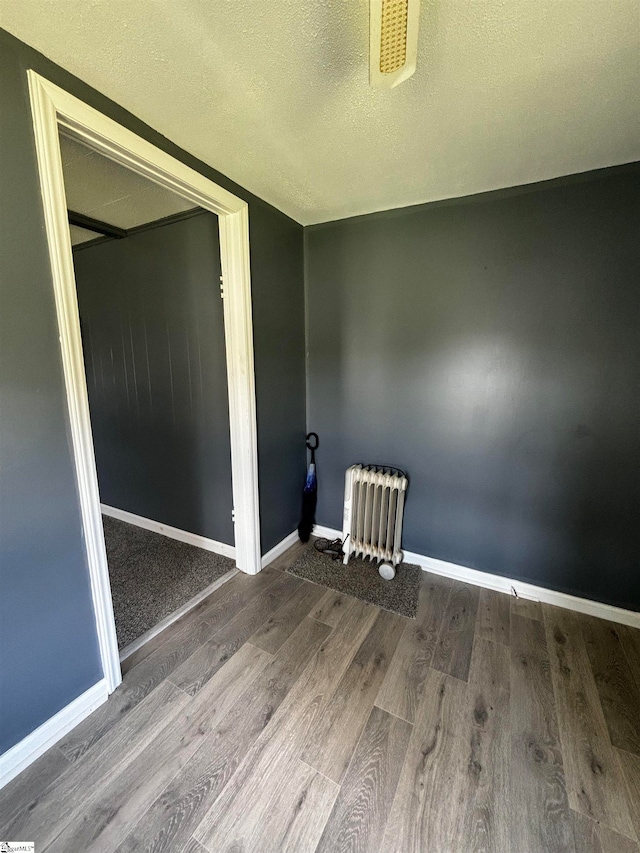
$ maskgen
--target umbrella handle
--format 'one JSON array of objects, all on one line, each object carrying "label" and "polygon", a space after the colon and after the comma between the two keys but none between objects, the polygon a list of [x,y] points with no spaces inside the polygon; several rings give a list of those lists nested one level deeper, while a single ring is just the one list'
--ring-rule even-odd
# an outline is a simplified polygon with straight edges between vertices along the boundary
[{"label": "umbrella handle", "polygon": [[[311,463],[315,465],[315,451],[319,446],[319,438],[316,432],[309,432],[306,437],[306,446],[311,452]],[[313,444],[309,443],[311,438],[315,440]]]}]

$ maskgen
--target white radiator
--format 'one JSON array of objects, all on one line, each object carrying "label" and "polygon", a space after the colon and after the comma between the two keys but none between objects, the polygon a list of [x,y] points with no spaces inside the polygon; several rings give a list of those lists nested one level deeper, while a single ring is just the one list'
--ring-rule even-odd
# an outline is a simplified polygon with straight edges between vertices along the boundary
[{"label": "white radiator", "polygon": [[402,561],[401,540],[404,502],[408,481],[403,473],[394,469],[370,466],[354,465],[346,470],[343,524],[343,535],[344,565],[348,564],[349,556],[366,557],[390,563],[395,566]]}]

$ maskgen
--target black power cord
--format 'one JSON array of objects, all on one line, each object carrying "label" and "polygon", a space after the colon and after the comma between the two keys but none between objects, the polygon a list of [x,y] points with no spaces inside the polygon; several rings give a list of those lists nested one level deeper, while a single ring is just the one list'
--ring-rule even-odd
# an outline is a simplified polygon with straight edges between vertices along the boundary
[{"label": "black power cord", "polygon": [[333,560],[340,560],[344,557],[343,542],[340,538],[333,540],[321,537],[315,540],[314,545],[315,549],[320,552],[332,557]]}]

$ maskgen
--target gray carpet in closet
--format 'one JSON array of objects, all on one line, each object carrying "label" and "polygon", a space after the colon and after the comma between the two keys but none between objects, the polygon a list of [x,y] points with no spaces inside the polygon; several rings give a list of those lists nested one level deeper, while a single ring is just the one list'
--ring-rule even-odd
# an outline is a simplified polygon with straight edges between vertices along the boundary
[{"label": "gray carpet in closet", "polygon": [[188,544],[180,542],[103,515],[103,522],[119,649],[124,648],[215,581],[236,567],[233,560]]}]

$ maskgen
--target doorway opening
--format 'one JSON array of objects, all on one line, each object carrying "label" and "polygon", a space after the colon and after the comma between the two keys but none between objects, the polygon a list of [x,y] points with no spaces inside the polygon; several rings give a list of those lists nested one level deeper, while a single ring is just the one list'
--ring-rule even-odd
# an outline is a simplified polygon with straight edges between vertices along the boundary
[{"label": "doorway opening", "polygon": [[217,217],[61,133],[60,144],[74,266],[87,388],[113,605],[121,662],[158,632],[158,628],[196,604],[235,571],[231,461],[223,309],[219,286],[221,271]]},{"label": "doorway opening", "polygon": [[37,154],[61,345],[72,440],[100,651],[108,693],[113,691],[122,679],[101,511],[96,464],[89,413],[89,403],[59,136],[82,145],[183,199],[191,208],[198,207],[218,216],[228,397],[235,559],[237,568],[252,575],[260,570],[257,451],[247,203],[35,73],[28,72]]}]

